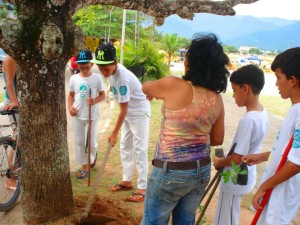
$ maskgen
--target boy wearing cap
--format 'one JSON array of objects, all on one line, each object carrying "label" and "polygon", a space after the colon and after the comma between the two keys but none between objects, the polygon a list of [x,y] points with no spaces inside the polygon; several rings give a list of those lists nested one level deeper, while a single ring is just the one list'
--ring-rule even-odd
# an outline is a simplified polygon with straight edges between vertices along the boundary
[{"label": "boy wearing cap", "polygon": [[111,90],[120,106],[120,110],[116,124],[108,140],[113,146],[116,144],[120,128],[121,129],[120,152],[123,170],[123,179],[112,187],[110,191],[116,191],[129,190],[133,188],[132,179],[132,174],[135,160],[138,174],[137,191],[127,198],[127,201],[136,202],[140,202],[144,200],[147,183],[148,163],[148,156],[147,152],[148,148],[149,130],[150,104],[142,90],[142,86],[140,82],[133,73],[117,62],[116,55],[116,50],[114,46],[110,44],[103,44],[96,49],[95,55],[96,59],[91,62],[96,63],[103,76],[109,78],[111,86]]},{"label": "boy wearing cap", "polygon": [[[254,65],[247,65],[233,72],[230,78],[231,85],[233,90],[233,97],[238,107],[246,107],[246,112],[240,121],[232,141],[231,146],[236,143],[233,154],[224,158],[214,157],[214,165],[216,169],[224,167],[224,172],[228,170],[232,170],[231,161],[238,165],[242,163],[242,156],[249,154],[255,154],[260,152],[262,143],[270,124],[268,113],[259,102],[259,95],[264,85],[264,72]],[[248,167],[248,183],[241,185],[232,183],[231,179],[228,183],[225,183],[223,178],[220,184],[220,190],[217,208],[215,212],[214,225],[239,225],[240,205],[243,195],[247,194],[253,189],[256,182],[256,166]]]},{"label": "boy wearing cap", "polygon": [[70,114],[73,118],[73,123],[75,146],[76,161],[82,166],[82,168],[77,175],[77,179],[82,179],[88,176],[88,157],[86,149],[87,136],[89,113],[89,105],[91,105],[91,141],[90,139],[91,147],[91,162],[95,162],[90,166],[93,167],[95,163],[97,155],[97,149],[98,145],[97,140],[97,124],[99,116],[99,108],[96,104],[105,98],[104,88],[104,84],[100,75],[92,72],[91,67],[92,69],[93,64],[89,62],[93,59],[91,51],[85,50],[79,53],[76,57],[76,62],[80,71],[81,72],[70,77],[69,87],[68,106]]}]

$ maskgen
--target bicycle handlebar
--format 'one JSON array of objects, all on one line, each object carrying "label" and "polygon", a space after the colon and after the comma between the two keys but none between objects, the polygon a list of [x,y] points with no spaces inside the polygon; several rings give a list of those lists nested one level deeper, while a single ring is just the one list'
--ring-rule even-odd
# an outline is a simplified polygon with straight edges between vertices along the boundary
[{"label": "bicycle handlebar", "polygon": [[10,110],[0,110],[0,114],[3,115],[12,115],[20,113],[19,112],[18,108],[14,108]]}]

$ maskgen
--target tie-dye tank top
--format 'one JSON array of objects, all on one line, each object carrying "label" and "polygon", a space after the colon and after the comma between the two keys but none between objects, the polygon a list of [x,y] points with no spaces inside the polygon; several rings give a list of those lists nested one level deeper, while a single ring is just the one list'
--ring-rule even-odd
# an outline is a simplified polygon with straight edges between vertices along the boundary
[{"label": "tie-dye tank top", "polygon": [[156,147],[155,158],[165,161],[172,161],[174,162],[179,161],[183,162],[190,161],[195,161],[204,158],[210,157],[210,136],[209,136],[212,126],[216,120],[215,104],[216,102],[216,93],[200,86],[192,86],[193,90],[193,99],[190,105],[180,110],[170,110],[162,106],[162,113],[163,117],[161,125],[161,132],[159,136],[159,140]]}]

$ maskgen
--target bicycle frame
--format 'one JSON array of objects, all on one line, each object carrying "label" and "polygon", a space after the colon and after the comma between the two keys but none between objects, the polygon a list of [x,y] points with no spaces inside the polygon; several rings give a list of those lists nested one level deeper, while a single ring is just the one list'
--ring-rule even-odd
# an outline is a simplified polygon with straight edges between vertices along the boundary
[{"label": "bicycle frame", "polygon": [[[15,109],[11,110],[5,111],[0,111],[0,115],[10,115],[14,118],[14,122],[7,124],[0,124],[0,191],[0,211],[8,211],[13,208],[17,201],[19,197],[20,193],[20,179],[21,161],[21,157],[20,153],[18,149],[18,122],[15,114],[19,112]],[[9,134],[6,132],[4,136],[3,131],[7,128],[11,128],[13,133]]]}]

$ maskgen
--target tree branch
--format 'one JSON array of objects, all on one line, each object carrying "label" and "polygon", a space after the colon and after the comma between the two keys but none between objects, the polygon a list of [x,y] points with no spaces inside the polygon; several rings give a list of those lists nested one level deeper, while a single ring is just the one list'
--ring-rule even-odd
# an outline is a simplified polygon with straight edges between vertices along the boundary
[{"label": "tree branch", "polygon": [[220,15],[236,15],[233,7],[239,4],[249,4],[255,2],[259,0],[228,0],[222,1],[200,0],[126,0],[85,0],[86,1],[79,0],[73,0],[73,9],[71,5],[71,13],[73,14],[78,9],[84,6],[100,4],[107,5],[111,5],[122,8],[127,9],[133,10],[137,10],[145,13],[156,18],[158,25],[163,24],[165,18],[173,14],[178,14],[181,18],[193,19],[194,13],[210,13]]}]

